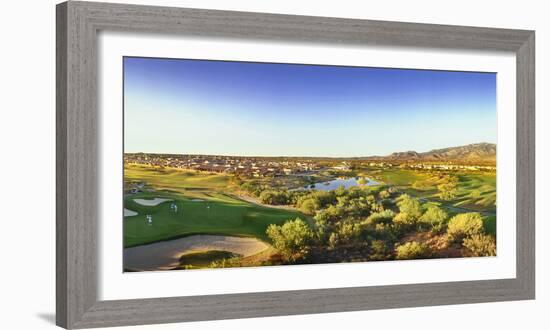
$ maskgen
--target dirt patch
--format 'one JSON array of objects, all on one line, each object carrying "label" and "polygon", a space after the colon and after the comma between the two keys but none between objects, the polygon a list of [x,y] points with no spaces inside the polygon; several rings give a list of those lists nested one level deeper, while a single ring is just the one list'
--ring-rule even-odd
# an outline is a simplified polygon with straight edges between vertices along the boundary
[{"label": "dirt patch", "polygon": [[445,234],[437,234],[429,231],[427,232],[419,232],[407,235],[402,239],[400,241],[401,244],[408,242],[417,242],[426,244],[430,248],[433,258],[456,258],[465,257],[465,249],[459,244],[449,242]]},{"label": "dirt patch", "polygon": [[124,268],[141,271],[152,270],[169,270],[178,266],[182,255],[199,251],[207,251],[211,250],[226,251],[246,257],[254,255],[270,248],[270,245],[255,238],[246,238],[229,236],[213,235],[193,235],[187,237],[124,249]]}]

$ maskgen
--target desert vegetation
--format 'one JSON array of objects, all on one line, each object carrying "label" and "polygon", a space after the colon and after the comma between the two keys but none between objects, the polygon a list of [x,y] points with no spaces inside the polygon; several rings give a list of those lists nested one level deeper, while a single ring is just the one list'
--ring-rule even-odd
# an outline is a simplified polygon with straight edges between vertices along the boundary
[{"label": "desert vegetation", "polygon": [[[496,256],[496,178],[494,170],[484,167],[474,170],[465,167],[437,168],[409,162],[395,164],[366,162],[357,160],[345,162],[340,166],[341,160],[279,159],[259,160],[255,158],[255,162],[270,164],[283,161],[289,169],[293,161],[316,169],[287,174],[270,174],[259,176],[252,173],[222,173],[203,170],[184,169],[152,163],[140,164],[129,162],[125,165],[125,194],[124,243],[126,250],[198,235],[221,235],[225,237],[244,237],[257,240],[257,250],[244,254],[218,244],[184,251],[176,264],[171,264],[161,269],[219,268],[272,265],[423,259],[432,258]],[[127,265],[127,271],[138,270]]]}]

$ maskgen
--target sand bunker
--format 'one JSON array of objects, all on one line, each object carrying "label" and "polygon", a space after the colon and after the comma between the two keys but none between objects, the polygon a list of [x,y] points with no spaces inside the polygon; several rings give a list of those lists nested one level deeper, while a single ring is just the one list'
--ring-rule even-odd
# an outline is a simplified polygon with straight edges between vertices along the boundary
[{"label": "sand bunker", "polygon": [[124,217],[134,216],[138,215],[138,212],[137,212],[124,208]]},{"label": "sand bunker", "polygon": [[171,199],[159,198],[155,198],[153,199],[134,199],[135,202],[141,205],[148,206],[156,206],[164,202],[171,201],[173,200]]},{"label": "sand bunker", "polygon": [[180,257],[184,254],[194,252],[212,250],[218,250],[227,251],[241,255],[245,257],[259,253],[269,248],[268,244],[257,239],[253,238],[245,238],[229,236],[213,235],[193,235],[187,237],[124,249],[124,267],[135,270],[168,270],[178,266]]}]

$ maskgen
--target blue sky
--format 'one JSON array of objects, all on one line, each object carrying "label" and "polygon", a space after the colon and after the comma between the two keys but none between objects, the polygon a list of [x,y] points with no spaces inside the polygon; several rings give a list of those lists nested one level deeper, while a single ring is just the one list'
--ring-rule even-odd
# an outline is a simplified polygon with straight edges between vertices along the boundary
[{"label": "blue sky", "polygon": [[497,135],[496,112],[496,73],[486,73],[285,64],[124,57],[124,86],[125,152],[136,152],[260,156],[310,156],[347,157],[389,154],[393,152],[410,150],[421,151],[480,142],[496,142]]}]

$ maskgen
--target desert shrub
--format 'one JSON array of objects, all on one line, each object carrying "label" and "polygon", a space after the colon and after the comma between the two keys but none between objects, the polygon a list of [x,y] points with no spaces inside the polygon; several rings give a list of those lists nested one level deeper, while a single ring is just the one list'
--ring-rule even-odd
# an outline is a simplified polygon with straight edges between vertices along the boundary
[{"label": "desert shrub", "polygon": [[367,224],[388,223],[390,223],[395,215],[393,211],[389,210],[386,210],[382,211],[373,213],[367,218],[366,223]]},{"label": "desert shrub", "polygon": [[336,195],[331,191],[314,191],[305,195],[301,195],[296,201],[296,206],[303,212],[309,215],[314,215],[315,212],[328,206],[336,203]]},{"label": "desert shrub", "polygon": [[391,252],[387,245],[385,241],[381,240],[373,240],[371,243],[370,247],[370,251],[368,259],[371,260],[375,261],[380,260],[386,260],[390,258]]},{"label": "desert shrub", "polygon": [[285,222],[282,226],[280,226],[273,224],[269,225],[266,232],[274,247],[289,261],[293,262],[304,258],[308,255],[310,248],[310,243],[314,236],[313,232],[305,222],[299,218]]},{"label": "desert shrub", "polygon": [[467,248],[471,256],[481,257],[482,256],[496,256],[496,243],[494,237],[487,235],[476,234],[464,239],[463,246]]},{"label": "desert shrub", "polygon": [[272,205],[286,205],[290,203],[290,201],[289,194],[285,191],[265,190],[260,193],[260,194],[259,198],[262,203]]},{"label": "desert shrub", "polygon": [[336,232],[332,232],[329,237],[328,242],[328,248],[331,250],[333,250],[337,248],[339,244],[339,237],[337,233]]},{"label": "desert shrub", "polygon": [[237,257],[233,257],[235,258],[229,258],[213,261],[210,263],[209,268],[223,268],[240,267],[241,265],[241,258]]},{"label": "desert shrub", "polygon": [[399,191],[396,187],[392,186],[387,189],[387,191],[391,194],[397,193]]},{"label": "desert shrub", "polygon": [[448,217],[447,213],[442,209],[434,205],[430,205],[423,215],[419,218],[419,222],[425,227],[429,227],[432,231],[437,232],[442,231],[444,224]]},{"label": "desert shrub", "polygon": [[451,200],[455,198],[456,198],[458,191],[458,178],[454,176],[450,176],[442,179],[442,183],[440,183],[437,187],[439,191],[439,195],[441,199],[446,200]]},{"label": "desert shrub", "polygon": [[406,213],[408,217],[414,219],[418,219],[422,214],[422,207],[420,203],[417,199],[413,198],[406,194],[402,194],[397,200],[397,206],[399,207],[400,213]]},{"label": "desert shrub", "polygon": [[373,236],[373,238],[379,239],[389,243],[390,242],[394,242],[396,239],[397,233],[395,229],[391,224],[379,223],[374,226],[374,230],[370,232],[371,236]]},{"label": "desert shrub", "polygon": [[477,189],[473,190],[470,194],[470,197],[473,198],[477,198],[481,197],[481,191]]},{"label": "desert shrub", "polygon": [[482,234],[484,231],[483,222],[482,218],[480,214],[476,212],[469,213],[465,213],[459,214],[450,219],[447,226],[447,235],[450,241],[454,242],[458,242],[462,243],[463,240],[477,234]]},{"label": "desert shrub", "polygon": [[390,197],[390,194],[388,190],[384,190],[380,191],[378,195],[380,199],[386,199]]},{"label": "desert shrub", "polygon": [[314,219],[314,229],[317,240],[322,244],[322,243],[326,242],[327,238],[330,233],[331,225],[331,221],[332,221],[331,217],[326,210],[322,210],[317,212],[313,219]]},{"label": "desert shrub", "polygon": [[311,197],[315,199],[320,206],[322,208],[330,204],[334,204],[336,201],[336,197],[333,191],[315,191],[311,193]]},{"label": "desert shrub", "polygon": [[298,206],[300,210],[304,213],[308,215],[314,215],[316,211],[320,209],[320,205],[316,199],[312,198],[306,198],[304,199],[300,199],[298,203],[299,204]]},{"label": "desert shrub", "polygon": [[251,181],[247,182],[249,181],[242,183],[240,187],[247,192],[247,193],[257,197],[259,197],[261,193],[263,190],[261,186],[256,182]]},{"label": "desert shrub", "polygon": [[338,186],[333,192],[335,196],[335,197],[339,197],[343,196],[347,194],[346,188],[342,185],[340,186]]},{"label": "desert shrub", "polygon": [[417,222],[416,218],[409,215],[409,213],[405,212],[401,212],[397,214],[393,218],[392,222],[395,229],[397,233],[402,234],[403,234],[412,230],[415,228]]},{"label": "desert shrub", "polygon": [[412,259],[418,259],[425,258],[429,256],[429,248],[425,244],[417,242],[408,242],[401,245],[398,245],[395,250],[396,252],[396,258],[401,260]]},{"label": "desert shrub", "polygon": [[333,250],[339,248],[356,250],[366,248],[368,241],[362,237],[362,227],[360,224],[347,221],[337,224],[334,232],[332,232],[329,238],[329,248]]}]

